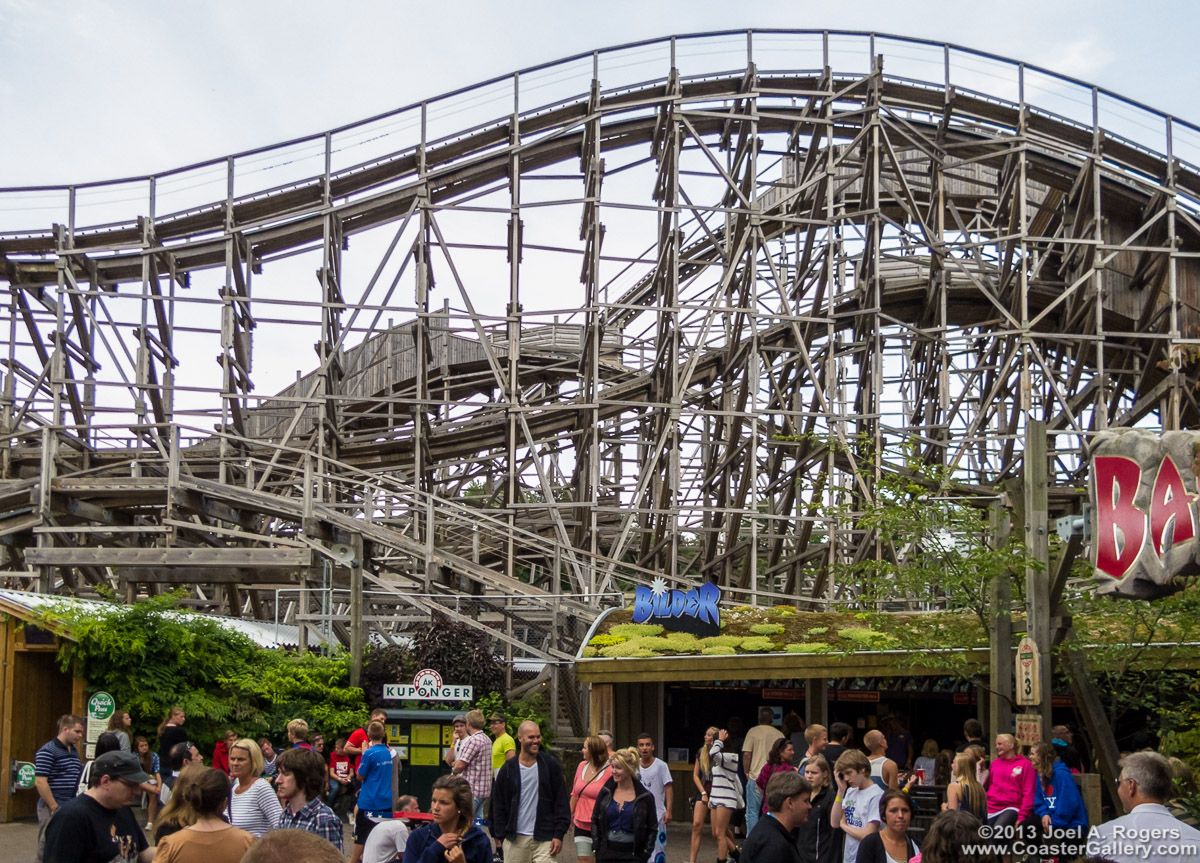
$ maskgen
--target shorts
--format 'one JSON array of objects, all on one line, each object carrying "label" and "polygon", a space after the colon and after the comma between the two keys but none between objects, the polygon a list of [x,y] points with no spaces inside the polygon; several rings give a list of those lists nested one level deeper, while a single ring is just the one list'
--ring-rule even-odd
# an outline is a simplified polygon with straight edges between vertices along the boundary
[{"label": "shorts", "polygon": [[589,857],[593,856],[593,844],[590,829],[582,828],[577,825],[573,825],[574,829],[574,841],[576,849],[576,855],[579,857]]},{"label": "shorts", "polygon": [[392,819],[393,815],[391,812],[359,809],[355,818],[353,833],[353,841],[355,845],[365,845],[367,838],[375,827],[384,820]]}]

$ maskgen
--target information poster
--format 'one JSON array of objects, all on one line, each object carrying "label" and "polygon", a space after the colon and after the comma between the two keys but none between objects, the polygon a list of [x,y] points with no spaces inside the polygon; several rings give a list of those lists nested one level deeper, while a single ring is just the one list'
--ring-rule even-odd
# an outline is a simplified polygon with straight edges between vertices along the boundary
[{"label": "information poster", "polygon": [[410,733],[412,745],[417,746],[425,745],[439,747],[442,745],[442,733],[441,726],[436,724],[412,724]]}]

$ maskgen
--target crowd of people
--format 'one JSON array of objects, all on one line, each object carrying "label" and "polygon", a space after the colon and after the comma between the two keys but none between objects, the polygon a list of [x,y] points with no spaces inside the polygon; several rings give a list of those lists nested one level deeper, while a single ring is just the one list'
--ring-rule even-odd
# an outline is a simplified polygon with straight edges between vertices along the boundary
[{"label": "crowd of people", "polygon": [[[672,775],[646,732],[621,749],[607,730],[585,738],[570,785],[558,760],[545,749],[537,722],[522,722],[511,737],[505,717],[473,711],[453,717],[453,743],[445,755],[447,773],[432,783],[429,813],[418,813],[415,799],[398,793],[401,760],[387,742],[385,710],[375,710],[366,726],[337,739],[331,752],[302,718],[287,723],[287,749],[227,731],[213,749],[209,765],[187,735],[185,711],[174,707],[158,729],[158,752],[142,737],[130,737],[130,715],[120,710],[97,742],[95,759],[82,765],[78,750],[85,728],[79,716],[62,716],[57,735],[39,750],[35,760],[39,832],[37,863],[160,861],[191,863],[345,860],[343,816],[352,824],[352,863],[548,863],[559,858],[569,832],[579,863],[666,863],[667,828],[675,808]],[[1086,766],[1065,726],[1025,753],[1011,734],[997,734],[989,753],[980,723],[969,719],[956,752],[927,739],[919,750],[898,721],[867,731],[857,748],[848,724],[798,726],[793,714],[776,729],[773,710],[763,707],[756,727],[739,739],[723,728],[709,727],[693,761],[689,861],[696,863],[706,822],[717,845],[717,863],[991,863],[1002,858],[1026,860],[1083,858],[1108,861],[1200,859],[1200,833],[1169,809],[1178,769],[1156,752],[1134,752],[1124,760],[1117,790],[1126,816],[1093,828],[1074,776]],[[1131,855],[1120,840],[1130,830],[1163,833],[1198,851],[1195,858],[1137,848]],[[139,824],[131,804],[142,797],[149,821]]]},{"label": "crowd of people", "polygon": [[[955,752],[941,749],[935,740],[925,740],[917,758],[913,740],[898,717],[890,717],[863,736],[861,750],[851,745],[852,728],[844,723],[803,725],[793,713],[776,729],[771,707],[759,711],[759,723],[740,740],[731,739],[728,729],[708,728],[695,757],[691,863],[696,863],[706,819],[718,846],[718,863],[957,863],[991,863],[998,860],[1089,860],[1122,863],[1137,861],[1200,860],[1200,830],[1168,808],[1178,780],[1191,782],[1186,766],[1151,751],[1130,753],[1122,761],[1117,790],[1126,816],[1093,828],[1075,775],[1085,766],[1067,726],[1054,726],[1051,741],[1036,743],[1027,758],[1012,734],[996,734],[991,754],[984,745],[982,724],[972,718],[964,724],[964,739]],[[732,825],[744,820],[746,841],[739,849]],[[1164,839],[1159,844],[1122,842],[1129,835]],[[927,823],[916,840],[912,826],[919,811]]]}]

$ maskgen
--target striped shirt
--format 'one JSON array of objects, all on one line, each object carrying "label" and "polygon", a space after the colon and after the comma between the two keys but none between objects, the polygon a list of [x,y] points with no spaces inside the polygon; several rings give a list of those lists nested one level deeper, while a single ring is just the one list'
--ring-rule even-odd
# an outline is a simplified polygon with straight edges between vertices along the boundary
[{"label": "striped shirt", "polygon": [[709,794],[709,807],[724,807],[734,809],[742,809],[744,804],[737,772],[738,758],[736,754],[724,752],[724,743],[718,739],[713,744],[710,750],[710,757],[712,777],[712,785]]},{"label": "striped shirt", "polygon": [[245,792],[237,793],[237,779],[233,783],[233,791],[230,804],[230,824],[250,833],[256,838],[260,838],[278,825],[282,807],[272,787],[265,780],[258,778]]},{"label": "striped shirt", "polygon": [[[77,748],[73,746],[67,747],[56,737],[45,744],[37,751],[34,763],[36,776],[47,779],[50,791],[55,801],[60,805],[74,798],[77,794],[79,782],[83,768]],[[38,805],[44,805],[39,797]]]},{"label": "striped shirt", "polygon": [[339,852],[343,851],[343,828],[341,819],[326,805],[318,798],[310,801],[297,812],[293,813],[289,807],[283,807],[276,826],[280,829],[300,829],[312,832],[326,839],[336,846]]}]

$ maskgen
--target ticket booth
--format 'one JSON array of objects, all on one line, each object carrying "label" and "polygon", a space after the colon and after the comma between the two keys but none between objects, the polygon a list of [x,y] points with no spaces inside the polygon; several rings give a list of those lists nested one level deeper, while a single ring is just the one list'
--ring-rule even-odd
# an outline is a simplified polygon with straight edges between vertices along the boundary
[{"label": "ticket booth", "polygon": [[414,795],[418,799],[421,810],[427,812],[431,802],[431,786],[438,777],[451,771],[444,758],[453,741],[453,717],[463,711],[439,709],[387,709],[387,743],[398,752],[403,767],[398,780],[399,795]]}]

